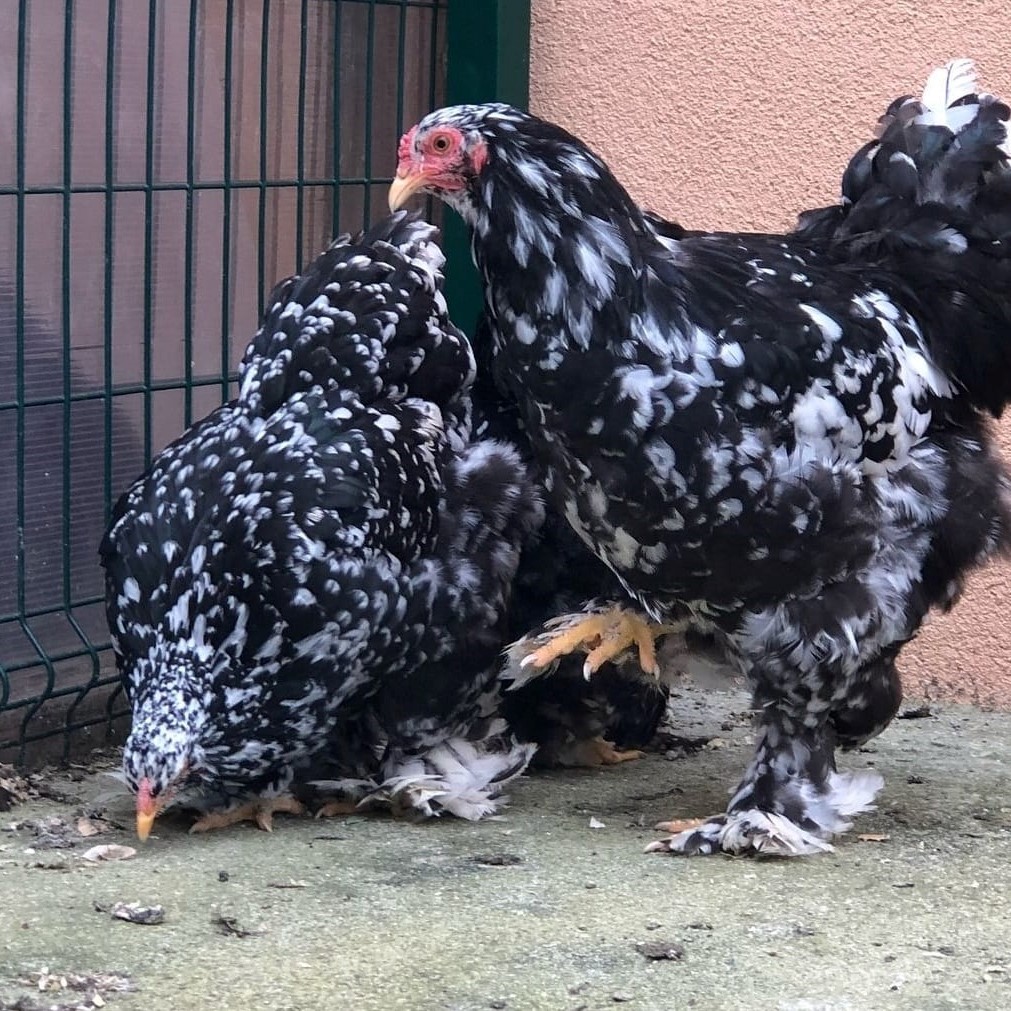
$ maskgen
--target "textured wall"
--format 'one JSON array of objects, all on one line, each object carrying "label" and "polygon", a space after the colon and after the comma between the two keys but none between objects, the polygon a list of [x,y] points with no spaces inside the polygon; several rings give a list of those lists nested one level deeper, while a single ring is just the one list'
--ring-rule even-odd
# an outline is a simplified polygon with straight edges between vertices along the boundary
[{"label": "textured wall", "polygon": [[[696,0],[691,4],[669,0],[533,0],[532,103],[534,111],[571,129],[604,156],[639,201],[692,227],[771,230],[791,226],[798,210],[835,200],[841,169],[893,97],[917,91],[932,67],[956,55],[975,59],[986,89],[1011,98],[1011,61],[1006,50],[1008,7],[999,0],[967,0],[955,6],[936,0],[876,0],[798,4],[793,0]],[[994,565],[975,575],[968,592],[953,614],[934,617],[901,661],[908,692],[1011,705],[1011,567]],[[1001,432],[1006,456],[1011,460],[1011,422]]]}]

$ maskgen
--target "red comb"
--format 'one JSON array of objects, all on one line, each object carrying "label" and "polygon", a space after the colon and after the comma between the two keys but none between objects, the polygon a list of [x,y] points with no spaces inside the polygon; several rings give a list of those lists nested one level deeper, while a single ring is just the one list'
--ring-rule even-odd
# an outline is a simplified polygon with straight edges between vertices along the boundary
[{"label": "red comb", "polygon": [[413,126],[408,132],[404,134],[400,140],[398,150],[398,160],[402,161],[411,157],[414,139],[417,132],[417,126]]}]

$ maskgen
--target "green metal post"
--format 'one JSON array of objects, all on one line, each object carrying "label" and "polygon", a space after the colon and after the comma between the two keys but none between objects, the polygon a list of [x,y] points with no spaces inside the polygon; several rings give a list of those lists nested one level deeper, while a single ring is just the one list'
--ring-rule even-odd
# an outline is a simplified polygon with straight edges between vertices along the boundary
[{"label": "green metal post", "polygon": [[[530,0],[449,0],[447,23],[448,60],[447,65],[447,104],[504,102],[526,109],[529,98]],[[455,214],[447,211],[444,229],[447,260],[446,284],[447,298],[454,320],[466,331],[471,331],[482,307],[481,285],[472,263],[466,228]]]}]

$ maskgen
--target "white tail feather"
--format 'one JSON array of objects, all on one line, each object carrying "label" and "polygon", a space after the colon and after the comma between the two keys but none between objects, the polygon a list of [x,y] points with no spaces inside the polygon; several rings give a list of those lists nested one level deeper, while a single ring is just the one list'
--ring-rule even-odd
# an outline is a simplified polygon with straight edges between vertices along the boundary
[{"label": "white tail feather", "polygon": [[[978,92],[978,80],[974,64],[970,59],[960,58],[951,61],[930,73],[920,100],[927,111],[917,119],[928,125],[944,124],[957,131],[974,117],[976,111],[971,107],[967,108],[964,120],[960,112],[950,112],[952,106],[957,102]],[[961,121],[953,122],[952,115]]]}]

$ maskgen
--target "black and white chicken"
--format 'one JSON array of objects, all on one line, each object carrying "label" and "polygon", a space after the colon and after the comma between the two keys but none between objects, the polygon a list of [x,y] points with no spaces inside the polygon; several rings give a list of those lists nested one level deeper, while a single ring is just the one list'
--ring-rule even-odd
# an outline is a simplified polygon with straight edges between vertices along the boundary
[{"label": "black and white chicken", "polygon": [[[491,440],[471,441],[468,389],[475,370],[470,344],[448,319],[441,289],[442,256],[432,226],[398,215],[356,239],[340,238],[304,274],[280,285],[242,364],[240,393],[169,445],[119,501],[102,547],[109,623],[134,716],[122,766],[137,799],[138,832],[146,837],[155,816],[180,788],[195,786],[227,810],[196,823],[204,829],[251,817],[268,826],[271,811],[299,809],[288,793],[293,777],[327,746],[342,713],[369,697],[396,743],[382,778],[398,777],[398,757],[414,760],[468,732],[495,677],[503,616],[523,539],[542,522],[542,505],[514,448]],[[500,747],[470,749],[484,781],[458,784],[482,804],[525,767],[533,748],[509,739]]]},{"label": "black and white chicken", "polygon": [[883,781],[873,770],[837,772],[834,753],[879,733],[895,714],[901,695],[895,660],[932,606],[951,606],[971,568],[1010,546],[1009,482],[991,447],[983,411],[998,414],[1011,395],[1011,190],[1006,105],[977,92],[971,63],[957,60],[931,75],[921,99],[901,98],[889,108],[878,139],[857,153],[846,173],[842,205],[810,214],[793,235],[692,234],[641,211],[599,157],[563,129],[503,104],[459,106],[434,111],[403,137],[389,204],[398,208],[414,193],[432,193],[457,210],[469,226],[493,331],[492,359],[497,379],[516,400],[544,470],[550,502],[622,581],[629,598],[604,613],[568,617],[523,659],[537,668],[572,650],[589,651],[588,672],[600,657],[635,644],[646,667],[654,666],[653,640],[665,631],[689,629],[714,635],[752,685],[758,734],[755,755],[724,812],[653,847],[667,852],[807,854],[822,851],[872,802]]}]

